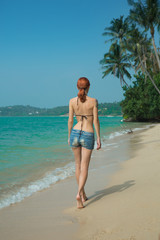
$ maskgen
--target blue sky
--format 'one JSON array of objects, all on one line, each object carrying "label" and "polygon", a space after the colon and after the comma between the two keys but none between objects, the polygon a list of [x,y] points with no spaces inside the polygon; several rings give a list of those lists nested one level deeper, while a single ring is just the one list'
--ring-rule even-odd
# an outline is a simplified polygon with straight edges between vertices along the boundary
[{"label": "blue sky", "polygon": [[111,20],[122,15],[128,15],[129,11],[129,7],[126,0],[43,0],[0,0],[0,7],[0,83],[1,87],[0,102],[0,106],[15,105],[30,105],[40,107],[51,107],[68,105],[69,99],[77,95],[77,91],[76,84],[79,77],[85,76],[90,80],[91,84],[90,91],[88,95],[98,99],[99,103],[104,102],[110,102],[122,100],[123,96],[123,92],[120,85],[119,79],[109,76],[102,80],[102,68],[99,62],[103,57],[104,53],[107,52],[107,47],[104,42],[106,38],[102,36],[105,26],[109,26]]}]

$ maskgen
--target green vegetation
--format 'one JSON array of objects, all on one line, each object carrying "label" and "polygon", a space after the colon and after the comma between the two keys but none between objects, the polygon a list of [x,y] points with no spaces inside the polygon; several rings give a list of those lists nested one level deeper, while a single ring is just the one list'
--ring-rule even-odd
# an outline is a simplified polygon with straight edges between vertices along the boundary
[{"label": "green vegetation", "polygon": [[[19,105],[15,105],[17,106],[12,106],[0,107],[0,116],[53,116],[68,115],[69,107],[70,106],[63,106],[52,108],[40,108],[29,106],[30,105],[25,106]],[[116,102],[112,103],[100,103],[98,107],[99,115],[114,115],[112,116],[122,115],[121,106],[120,107],[120,102]]]},{"label": "green vegetation", "polygon": [[[139,73],[140,74],[136,76],[136,81],[133,82],[133,87],[128,89],[125,85],[123,88],[125,92],[124,94],[125,98],[126,99],[121,102],[122,110],[124,113],[123,117],[125,118],[123,119],[131,118],[133,122],[134,121],[145,121],[160,120],[160,96],[156,91],[151,82],[148,78],[145,83],[145,76]],[[154,79],[155,82],[160,89],[160,74],[158,74]]]},{"label": "green vegetation", "polygon": [[28,106],[18,105],[14,105],[16,106],[12,106],[0,107],[0,116],[54,116],[63,115],[68,113],[68,107],[66,106],[57,107],[53,108],[40,108],[34,107],[27,105]]},{"label": "green vegetation", "polygon": [[120,102],[115,102],[113,103],[102,103],[98,105],[98,109],[99,115],[110,115],[115,116],[122,115],[122,111],[121,109]]},{"label": "green vegetation", "polygon": [[[153,119],[159,119],[160,105],[160,74],[160,48],[157,48],[155,42],[155,29],[160,33],[160,0],[128,0],[129,5],[131,6],[129,17],[120,16],[120,18],[114,19],[111,21],[110,26],[105,28],[104,36],[108,37],[105,43],[111,42],[108,52],[104,54],[104,58],[100,62],[104,70],[103,73],[103,78],[110,74],[112,74],[118,78],[124,91],[125,100],[121,104],[124,118],[130,118],[137,121],[147,121]],[[132,80],[132,86],[127,83],[127,79]],[[132,73],[134,74],[135,79],[133,78]]]}]

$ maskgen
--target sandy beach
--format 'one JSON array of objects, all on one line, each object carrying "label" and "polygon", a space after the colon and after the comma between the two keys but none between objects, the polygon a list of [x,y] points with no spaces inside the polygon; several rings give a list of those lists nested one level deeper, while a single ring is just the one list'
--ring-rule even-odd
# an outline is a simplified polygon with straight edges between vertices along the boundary
[{"label": "sandy beach", "polygon": [[112,148],[108,150],[105,148],[98,151],[94,151],[90,166],[89,175],[86,187],[87,195],[89,199],[85,204],[85,208],[80,210],[76,208],[76,203],[75,199],[77,188],[75,177],[71,177],[65,180],[53,185],[48,189],[38,192],[18,203],[0,210],[0,235],[2,240],[26,240],[30,239],[39,240],[70,240],[137,240],[159,240],[160,228],[160,193],[159,189],[160,183],[160,176],[159,172],[160,166],[160,124],[156,124],[148,129],[118,137],[116,141],[118,145],[111,144]]},{"label": "sandy beach", "polygon": [[148,240],[159,239],[160,233],[160,193],[159,189],[160,183],[160,176],[159,172],[160,166],[160,124],[150,129],[131,137],[130,141],[134,150],[133,157],[127,161],[123,162],[121,165],[121,169],[112,176],[109,184],[106,188],[99,190],[91,200],[86,204],[86,208],[81,211],[77,211],[73,208],[68,211],[78,218],[80,225],[79,231],[76,235],[77,239],[116,240]]}]

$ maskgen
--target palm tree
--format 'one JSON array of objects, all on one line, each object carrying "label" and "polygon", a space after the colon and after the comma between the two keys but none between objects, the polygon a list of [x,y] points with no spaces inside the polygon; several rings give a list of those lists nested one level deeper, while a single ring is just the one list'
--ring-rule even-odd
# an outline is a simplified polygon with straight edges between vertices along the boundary
[{"label": "palm tree", "polygon": [[157,65],[156,65],[154,56],[151,47],[151,42],[148,38],[147,40],[147,34],[146,36],[145,32],[139,32],[138,28],[135,28],[137,27],[133,25],[128,38],[126,46],[128,51],[131,52],[130,58],[134,59],[134,64],[136,68],[136,70],[137,72],[140,68],[145,75],[145,82],[147,78],[148,77],[159,94],[160,94],[160,91],[157,86],[155,82],[151,73],[151,69],[153,73],[157,71]]},{"label": "palm tree", "polygon": [[111,36],[111,39],[110,39],[104,42],[112,41],[111,42],[115,43],[119,43],[122,48],[122,46],[123,42],[125,42],[127,37],[127,35],[129,28],[128,24],[128,20],[127,18],[123,19],[124,16],[120,16],[120,18],[114,19],[110,22],[111,26],[104,29],[106,31],[103,34],[103,36]]},{"label": "palm tree", "polygon": [[99,62],[103,65],[103,69],[105,69],[105,71],[103,73],[103,78],[109,74],[112,74],[118,78],[120,78],[120,81],[121,87],[123,83],[124,84],[127,86],[128,86],[127,82],[125,81],[124,76],[127,76],[127,78],[131,79],[131,76],[127,69],[131,67],[131,64],[127,62],[127,56],[123,54],[123,53],[120,47],[121,46],[116,43],[115,43],[111,45],[109,52],[104,55],[104,59],[103,59]]},{"label": "palm tree", "polygon": [[146,70],[147,68],[147,61],[150,57],[151,51],[151,43],[150,39],[147,39],[147,36],[145,32],[141,32],[136,28],[135,24],[132,24],[130,28],[130,29],[126,43],[126,47],[128,51],[129,53],[130,51],[130,58],[134,61],[134,65],[136,68],[136,73],[139,68],[140,68],[140,64],[139,57],[141,58],[144,63]]},{"label": "palm tree", "polygon": [[158,65],[159,71],[160,69],[160,61],[157,49],[155,44],[154,35],[155,31],[155,27],[157,27],[158,31],[160,31],[160,0],[143,0],[145,1],[140,0],[137,2],[136,2],[133,0],[128,0],[128,3],[133,7],[130,11],[130,17],[129,15],[130,20],[136,23],[140,26],[144,28],[145,28],[146,31],[150,30],[151,38],[152,38],[152,42],[156,57]]},{"label": "palm tree", "polygon": [[110,41],[114,43],[119,44],[122,50],[124,51],[128,61],[131,65],[135,72],[136,72],[135,67],[134,67],[130,58],[130,56],[127,52],[127,50],[126,45],[129,32],[130,32],[129,19],[127,18],[124,19],[124,16],[120,16],[120,18],[114,19],[110,22],[111,26],[105,28],[105,33],[104,31],[103,36],[111,36],[111,38],[110,39],[105,41],[105,43],[109,42]]}]

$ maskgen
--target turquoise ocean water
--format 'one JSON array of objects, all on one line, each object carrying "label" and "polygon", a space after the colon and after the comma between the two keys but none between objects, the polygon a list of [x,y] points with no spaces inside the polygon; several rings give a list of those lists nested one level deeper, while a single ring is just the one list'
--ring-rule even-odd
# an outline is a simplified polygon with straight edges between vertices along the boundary
[{"label": "turquoise ocean water", "polygon": [[[68,117],[1,117],[0,120],[0,208],[6,207],[13,203],[18,202],[38,191],[46,188],[60,180],[62,180],[70,176],[74,175],[75,170],[74,165],[74,160],[71,148],[67,144],[68,132],[67,125],[68,121]],[[99,117],[101,129],[102,147],[105,147],[107,140],[126,133],[127,129],[131,128],[136,130],[147,127],[146,123],[125,123],[121,121],[123,117]],[[74,124],[77,123],[75,119]]]}]

